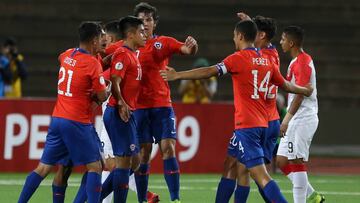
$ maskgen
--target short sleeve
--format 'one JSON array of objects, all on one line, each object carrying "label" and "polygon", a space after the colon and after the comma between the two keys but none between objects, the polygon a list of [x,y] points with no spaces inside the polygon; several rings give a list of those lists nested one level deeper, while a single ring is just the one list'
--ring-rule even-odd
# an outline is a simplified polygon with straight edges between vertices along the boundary
[{"label": "short sleeve", "polygon": [[166,37],[167,53],[168,51],[167,55],[178,54],[182,53],[181,52],[181,47],[185,44],[179,41],[174,38],[170,37],[168,37],[167,39]]},{"label": "short sleeve", "polygon": [[235,55],[231,55],[227,57],[220,63],[216,64],[216,66],[218,70],[218,74],[219,76],[224,75],[229,72],[230,73],[234,72],[234,66],[233,68],[234,60]]},{"label": "short sleeve", "polygon": [[285,82],[285,78],[281,75],[279,68],[275,65],[273,67],[273,75],[271,79],[270,83],[275,84],[277,86],[283,86],[284,82]]},{"label": "short sleeve", "polygon": [[111,64],[110,75],[114,75],[118,76],[124,79],[125,73],[127,69],[130,64],[130,60],[127,56],[125,52],[117,52],[115,53],[114,53]]},{"label": "short sleeve", "polygon": [[297,64],[293,71],[293,72],[295,79],[295,83],[300,86],[304,86],[308,84],[310,81],[310,79],[312,71],[311,66],[310,68],[309,64],[301,63],[299,64]]},{"label": "short sleeve", "polygon": [[92,73],[91,77],[92,81],[92,89],[96,92],[102,91],[105,90],[106,86],[105,80],[102,73],[102,68],[99,62],[97,61],[96,60],[92,69],[93,70]]}]

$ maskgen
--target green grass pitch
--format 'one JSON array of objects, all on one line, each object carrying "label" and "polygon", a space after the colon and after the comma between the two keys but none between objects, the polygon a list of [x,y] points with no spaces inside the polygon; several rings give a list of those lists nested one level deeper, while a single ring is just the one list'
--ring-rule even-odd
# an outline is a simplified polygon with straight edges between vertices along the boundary
[{"label": "green grass pitch", "polygon": [[[311,175],[309,178],[314,188],[324,194],[328,203],[360,203],[360,176],[342,175]],[[186,175],[182,174],[181,177],[181,197],[183,203],[210,203],[214,202],[216,190],[220,175],[196,174]],[[27,174],[2,173],[0,176],[0,202],[9,203],[16,202]],[[31,199],[30,203],[48,203],[52,202],[51,180],[53,176],[48,176],[43,182]],[[166,184],[162,175],[151,175],[150,179],[149,188],[152,191],[160,194],[161,202],[165,203],[169,202],[169,197]],[[78,173],[71,176],[69,182],[69,186],[66,193],[66,198],[65,202],[71,203],[77,191],[81,177]],[[292,191],[291,184],[287,178],[280,175],[273,175],[274,179],[278,182],[282,191],[289,202],[292,202]],[[263,202],[256,189],[256,187],[252,182],[248,203],[258,203]],[[136,203],[136,197],[134,192],[129,191],[128,200],[129,203]]]}]

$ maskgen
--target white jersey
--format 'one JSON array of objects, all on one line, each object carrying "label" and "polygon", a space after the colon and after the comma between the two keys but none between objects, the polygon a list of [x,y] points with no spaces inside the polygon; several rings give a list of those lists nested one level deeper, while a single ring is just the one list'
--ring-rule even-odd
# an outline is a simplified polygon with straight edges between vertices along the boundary
[{"label": "white jersey", "polygon": [[[311,82],[314,91],[310,97],[305,97],[298,110],[291,121],[295,121],[297,120],[312,117],[317,117],[318,111],[317,91],[316,86],[316,73],[312,58],[307,54],[305,52],[301,52],[298,56],[291,61],[287,73],[287,80],[294,84],[301,85],[299,86],[304,86]],[[288,97],[288,110],[295,97],[295,94],[290,94],[289,92]]]}]

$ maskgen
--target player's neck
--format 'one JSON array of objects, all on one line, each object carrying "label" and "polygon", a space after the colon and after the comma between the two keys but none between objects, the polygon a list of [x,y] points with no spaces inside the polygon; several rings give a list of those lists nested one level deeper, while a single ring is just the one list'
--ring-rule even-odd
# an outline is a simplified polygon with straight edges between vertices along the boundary
[{"label": "player's neck", "polygon": [[241,50],[249,48],[254,48],[254,46],[255,48],[254,43],[250,42],[242,42],[244,43],[240,43],[239,46],[239,50]]},{"label": "player's neck", "polygon": [[136,46],[135,45],[132,41],[126,40],[124,40],[123,46],[125,46],[129,48],[133,51],[137,50],[138,47]]},{"label": "player's neck", "polygon": [[303,52],[303,49],[301,48],[296,47],[296,48],[291,49],[290,53],[292,58],[296,58],[299,54]]},{"label": "player's neck", "polygon": [[97,53],[93,46],[89,45],[90,44],[80,43],[79,48],[80,48],[86,51],[92,55],[96,55]]}]

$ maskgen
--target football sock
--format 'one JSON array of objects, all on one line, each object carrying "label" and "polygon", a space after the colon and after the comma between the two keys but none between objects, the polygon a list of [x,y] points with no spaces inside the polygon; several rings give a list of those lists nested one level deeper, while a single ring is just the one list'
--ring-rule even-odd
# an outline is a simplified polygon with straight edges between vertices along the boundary
[{"label": "football sock", "polygon": [[149,164],[141,164],[139,168],[135,173],[135,177],[137,192],[137,194],[139,202],[147,201],[146,196],[148,188],[149,170]]},{"label": "football sock", "polygon": [[105,180],[102,184],[102,188],[101,197],[100,199],[102,200],[109,196],[109,194],[113,192],[113,183],[114,171],[115,170],[111,171],[107,178]]},{"label": "football sock", "polygon": [[40,175],[33,171],[27,177],[18,201],[18,203],[27,203],[40,184],[43,179]]},{"label": "football sock", "polygon": [[[112,202],[113,194],[111,191],[110,194],[102,200],[102,203],[110,203]],[[110,171],[103,171],[102,174],[102,183],[104,183],[107,179],[110,174]],[[111,185],[107,184],[110,186],[112,192],[112,183]],[[102,190],[101,197],[103,194],[103,187]]]},{"label": "football sock", "polygon": [[236,183],[236,181],[232,179],[229,179],[222,177],[218,185],[216,197],[216,203],[228,203],[235,189]]},{"label": "football sock", "polygon": [[285,198],[280,191],[280,189],[274,180],[272,180],[268,182],[263,189],[264,193],[269,200],[275,203],[287,203],[286,199]]},{"label": "football sock", "polygon": [[135,192],[136,193],[137,193],[136,182],[135,178],[135,174],[130,172],[129,183],[129,189]]},{"label": "football sock", "polygon": [[52,186],[53,196],[53,203],[64,203],[65,196],[65,192],[67,187],[67,185],[63,186],[57,186],[53,184]]},{"label": "football sock", "polygon": [[83,203],[87,200],[86,189],[86,185],[88,172],[85,172],[82,178],[81,183],[81,184],[78,191],[73,203]]},{"label": "football sock", "polygon": [[87,177],[86,184],[86,188],[87,202],[90,203],[97,203],[100,201],[101,189],[101,175],[95,172],[88,172]]},{"label": "football sock", "polygon": [[303,164],[293,164],[292,166],[293,170],[292,171],[293,195],[294,203],[306,203],[306,195],[308,183],[308,179],[305,165]]},{"label": "football sock", "polygon": [[258,190],[263,199],[265,203],[272,203],[266,196],[263,190],[260,185],[256,182],[255,182],[258,188]]},{"label": "football sock", "polygon": [[179,192],[180,188],[180,175],[179,166],[177,161],[175,157],[173,157],[163,161],[164,163],[164,176],[170,193],[170,197],[172,201],[181,199],[180,198]]},{"label": "football sock", "polygon": [[128,191],[129,174],[130,170],[128,169],[115,168],[113,172],[114,172],[113,179],[114,200],[114,202],[119,203],[126,203],[126,202]]},{"label": "football sock", "polygon": [[237,187],[235,191],[235,203],[246,203],[250,190],[250,186],[245,186],[237,185]]}]

